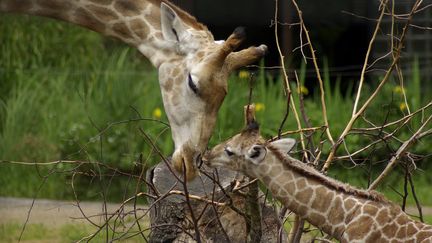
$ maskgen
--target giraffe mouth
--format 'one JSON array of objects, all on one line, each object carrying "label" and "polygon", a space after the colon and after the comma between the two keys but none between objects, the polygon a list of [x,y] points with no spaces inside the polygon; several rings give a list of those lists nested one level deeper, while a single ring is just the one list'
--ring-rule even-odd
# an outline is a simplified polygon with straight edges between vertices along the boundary
[{"label": "giraffe mouth", "polygon": [[204,165],[210,168],[215,168],[221,165],[222,164],[218,164],[212,159],[212,155],[211,150],[206,150],[208,151],[205,151],[201,158],[200,164],[201,166]]},{"label": "giraffe mouth", "polygon": [[194,160],[196,165],[198,169],[202,169],[201,168],[204,162],[203,157],[201,153],[200,153],[196,155]]},{"label": "giraffe mouth", "polygon": [[172,165],[176,171],[180,173],[180,175],[183,175],[187,181],[191,181],[192,180],[197,176],[199,175],[199,170],[203,164],[202,155],[202,153],[198,151],[194,151],[187,148],[188,147],[183,147],[182,151],[177,151],[173,153],[172,160]]}]

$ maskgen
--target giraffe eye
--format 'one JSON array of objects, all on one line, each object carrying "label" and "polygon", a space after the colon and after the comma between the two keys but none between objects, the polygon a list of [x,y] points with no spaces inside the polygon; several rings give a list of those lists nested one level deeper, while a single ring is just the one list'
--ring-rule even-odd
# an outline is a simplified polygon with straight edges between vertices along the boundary
[{"label": "giraffe eye", "polygon": [[191,90],[196,94],[198,94],[198,89],[192,78],[191,74],[189,74],[188,77],[188,85]]},{"label": "giraffe eye", "polygon": [[234,154],[235,153],[231,151],[229,147],[225,147],[224,152],[225,150],[225,153],[229,156],[233,156]]}]

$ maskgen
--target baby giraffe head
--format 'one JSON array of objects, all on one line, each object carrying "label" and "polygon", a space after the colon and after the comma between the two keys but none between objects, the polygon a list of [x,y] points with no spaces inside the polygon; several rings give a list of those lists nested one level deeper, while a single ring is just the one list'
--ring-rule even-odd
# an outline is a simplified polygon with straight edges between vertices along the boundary
[{"label": "baby giraffe head", "polygon": [[295,140],[290,138],[285,138],[270,142],[266,142],[260,135],[258,123],[254,122],[247,125],[247,127],[240,133],[234,136],[226,141],[219,144],[205,154],[203,161],[211,167],[223,167],[238,171],[252,177],[257,177],[257,171],[261,165],[265,163],[270,156],[273,156],[271,151],[267,148],[270,146],[274,149],[278,150],[283,154],[290,152],[295,145]]}]

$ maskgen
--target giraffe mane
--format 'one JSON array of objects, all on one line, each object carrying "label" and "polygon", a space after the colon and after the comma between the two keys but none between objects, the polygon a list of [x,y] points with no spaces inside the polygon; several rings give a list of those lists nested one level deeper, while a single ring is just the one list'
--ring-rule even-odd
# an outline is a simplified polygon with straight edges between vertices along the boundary
[{"label": "giraffe mane", "polygon": [[334,179],[324,175],[315,169],[288,155],[285,155],[278,149],[269,144],[267,147],[270,151],[274,153],[277,158],[281,161],[283,166],[287,169],[291,170],[302,175],[306,177],[317,181],[321,183],[327,187],[341,193],[354,196],[360,198],[373,201],[386,203],[393,204],[381,194],[373,190],[369,191],[364,190],[356,188],[347,184],[340,182]]}]

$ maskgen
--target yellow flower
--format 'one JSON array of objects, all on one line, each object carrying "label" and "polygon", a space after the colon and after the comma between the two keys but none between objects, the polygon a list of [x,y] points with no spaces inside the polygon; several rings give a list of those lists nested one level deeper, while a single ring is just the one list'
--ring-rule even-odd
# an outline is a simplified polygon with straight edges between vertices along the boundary
[{"label": "yellow flower", "polygon": [[243,71],[239,71],[238,76],[240,79],[246,79],[250,77],[250,73],[248,71],[242,70]]},{"label": "yellow flower", "polygon": [[399,86],[395,86],[393,89],[393,92],[397,94],[403,94],[405,91],[406,90],[402,87],[398,85]]},{"label": "yellow flower", "polygon": [[258,112],[262,110],[265,110],[265,105],[262,103],[256,103],[255,106],[255,110]]},{"label": "yellow flower", "polygon": [[297,91],[300,95],[300,93],[304,95],[308,95],[309,94],[309,90],[305,86],[301,85],[300,88],[299,86]]},{"label": "yellow flower", "polygon": [[156,119],[160,119],[162,115],[162,110],[159,108],[155,108],[152,113],[152,116]]},{"label": "yellow flower", "polygon": [[399,108],[402,112],[403,111],[407,109],[407,107],[406,103],[402,102],[399,104]]}]

